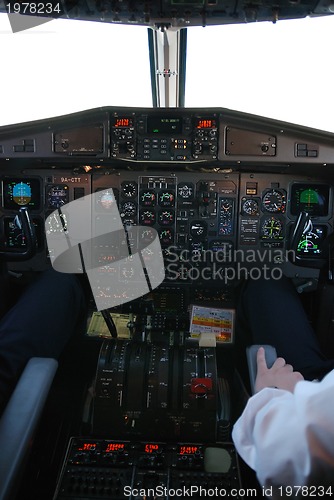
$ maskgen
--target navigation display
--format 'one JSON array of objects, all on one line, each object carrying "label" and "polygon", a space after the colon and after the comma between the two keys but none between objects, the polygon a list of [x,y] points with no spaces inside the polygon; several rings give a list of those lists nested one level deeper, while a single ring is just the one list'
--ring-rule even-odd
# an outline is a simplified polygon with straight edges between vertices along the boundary
[{"label": "navigation display", "polygon": [[17,210],[21,207],[28,207],[33,210],[39,210],[40,206],[40,183],[39,179],[33,179],[29,178],[25,179],[8,178],[3,180],[3,204],[4,208]]},{"label": "navigation display", "polygon": [[326,226],[314,225],[307,233],[302,236],[299,242],[297,249],[297,255],[304,257],[312,257],[318,255],[322,253],[322,244],[326,236],[327,230]]},{"label": "navigation display", "polygon": [[174,134],[178,134],[182,133],[182,119],[173,117],[148,117],[147,122],[147,132],[155,134],[168,134],[166,135]]},{"label": "navigation display", "polygon": [[302,210],[313,216],[327,216],[329,207],[329,186],[322,184],[293,184],[291,190],[291,215],[298,215]]}]

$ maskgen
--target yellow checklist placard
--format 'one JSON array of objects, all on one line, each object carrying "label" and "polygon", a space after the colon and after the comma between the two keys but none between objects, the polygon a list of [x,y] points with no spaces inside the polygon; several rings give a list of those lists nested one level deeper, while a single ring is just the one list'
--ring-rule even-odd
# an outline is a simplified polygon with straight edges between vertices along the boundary
[{"label": "yellow checklist placard", "polygon": [[192,305],[191,310],[190,332],[192,338],[197,338],[204,333],[213,333],[216,337],[217,342],[228,343],[232,343],[234,339],[235,309],[231,309],[215,308]]}]

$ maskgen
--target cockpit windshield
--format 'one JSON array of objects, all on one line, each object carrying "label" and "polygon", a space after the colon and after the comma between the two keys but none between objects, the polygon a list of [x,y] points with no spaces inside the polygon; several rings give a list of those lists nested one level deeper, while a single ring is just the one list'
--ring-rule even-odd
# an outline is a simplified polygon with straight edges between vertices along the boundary
[{"label": "cockpit windshield", "polygon": [[[332,86],[334,71],[331,63],[334,31],[334,16],[283,20],[276,23],[267,21],[216,26],[191,26],[187,31],[186,58],[183,70],[185,74],[185,89],[184,106],[189,107],[222,107],[334,132]],[[70,19],[56,19],[24,31],[13,33],[7,15],[3,12],[0,16],[0,38],[5,49],[1,55],[2,76],[1,80],[2,98],[0,126],[51,117],[103,106],[153,107],[150,69],[151,47],[148,42],[148,32],[153,30],[145,26],[116,24]],[[176,75],[166,73],[169,69],[161,67],[158,78],[171,81]]]},{"label": "cockpit windshield", "polygon": [[12,33],[7,15],[0,13],[0,39],[2,47],[7,47],[2,53],[1,61],[2,73],[1,79],[2,101],[0,117],[0,126],[51,117],[108,105],[152,107],[147,35],[147,27],[107,24],[95,22],[57,19],[24,31]]},{"label": "cockpit windshield", "polygon": [[218,106],[334,132],[334,102],[331,97],[334,74],[334,70],[331,61],[334,38],[334,16],[286,20],[275,23],[270,22],[216,26],[205,28],[195,27],[188,30],[187,72],[186,85],[186,106]]},{"label": "cockpit windshield", "polygon": [[[334,345],[334,103],[333,94],[334,0],[0,0],[0,450],[0,499],[27,500],[110,499],[227,497],[313,495],[332,497],[334,450],[331,420],[333,410],[327,395],[333,387]],[[263,397],[279,398],[279,413],[272,412],[271,401],[258,412],[263,392],[255,396],[255,410],[244,429],[254,447],[235,430],[254,386],[257,353],[267,382],[256,384],[256,390],[269,386]],[[299,380],[322,380],[319,384],[310,383],[290,394]],[[17,384],[18,376],[32,356],[35,361]],[[275,358],[275,347],[280,358],[273,370],[264,370]],[[294,380],[280,383],[281,368]],[[303,416],[300,407],[317,409]],[[270,484],[290,485],[274,490]],[[288,407],[299,408],[295,417]],[[264,353],[255,344],[267,345]]]}]

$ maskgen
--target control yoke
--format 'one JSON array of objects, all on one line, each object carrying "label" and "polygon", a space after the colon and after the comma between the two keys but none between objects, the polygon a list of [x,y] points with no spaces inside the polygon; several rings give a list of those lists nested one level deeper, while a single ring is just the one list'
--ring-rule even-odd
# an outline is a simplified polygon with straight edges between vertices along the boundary
[{"label": "control yoke", "polygon": [[[306,233],[311,227],[311,220],[309,215],[306,211],[301,211],[295,223],[293,231],[291,237],[290,241],[289,250],[293,250],[293,255],[296,256],[299,242],[301,241],[302,235]],[[298,264],[298,259],[294,259],[289,251],[289,260],[293,260],[294,264]],[[305,264],[299,263],[303,266]]]},{"label": "control yoke", "polygon": [[26,240],[26,245],[22,251],[14,251],[10,250],[6,251],[0,250],[0,260],[16,261],[27,260],[34,256],[36,252],[37,244],[35,229],[30,216],[28,209],[25,207],[21,207],[17,215],[19,223],[21,227]]},{"label": "control yoke", "polygon": [[289,252],[289,261],[296,265],[317,269],[321,269],[327,264],[328,281],[333,282],[334,278],[333,259],[332,254],[334,233],[332,233],[323,241],[320,249],[321,253],[321,257],[313,258],[312,257],[304,258],[297,256],[298,245],[304,235],[313,230],[311,218],[307,212],[301,211],[295,223],[294,228],[289,243],[289,250],[293,250],[293,252]]}]

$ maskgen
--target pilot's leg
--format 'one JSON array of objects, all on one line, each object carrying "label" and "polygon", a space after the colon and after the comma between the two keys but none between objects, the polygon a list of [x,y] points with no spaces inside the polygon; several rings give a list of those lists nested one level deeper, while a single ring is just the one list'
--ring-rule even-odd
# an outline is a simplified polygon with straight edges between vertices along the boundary
[{"label": "pilot's leg", "polygon": [[85,317],[86,303],[84,293],[76,276],[68,274],[59,273],[51,269],[44,273],[30,286],[26,290],[15,305],[5,314],[0,323],[0,396],[2,400],[6,399],[12,390],[27,361],[32,357],[49,357],[58,358],[70,337],[83,323]]},{"label": "pilot's leg", "polygon": [[270,344],[275,347],[279,356],[281,356],[307,379],[321,378],[334,367],[334,360],[328,360],[321,351],[315,334],[302,305],[297,292],[290,280],[285,278],[278,280],[250,280],[245,286],[241,294],[237,315],[238,319],[238,335],[249,334],[250,338],[245,342],[256,344]]}]

